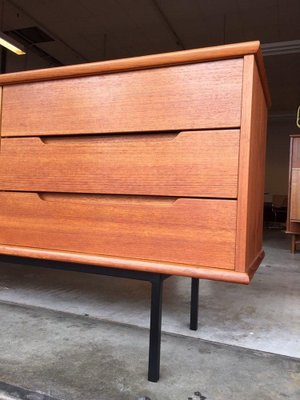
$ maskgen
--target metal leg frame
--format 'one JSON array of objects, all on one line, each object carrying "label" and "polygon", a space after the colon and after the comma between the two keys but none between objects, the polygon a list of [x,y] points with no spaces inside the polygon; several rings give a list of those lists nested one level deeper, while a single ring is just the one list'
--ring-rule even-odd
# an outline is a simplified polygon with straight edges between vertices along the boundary
[{"label": "metal leg frame", "polygon": [[0,261],[10,263],[26,265],[42,267],[53,269],[81,272],[126,278],[147,281],[151,282],[151,307],[150,330],[149,360],[148,379],[153,382],[157,382],[159,378],[160,366],[161,331],[162,311],[162,297],[163,281],[170,276],[168,275],[156,273],[130,270],[106,267],[102,267],[83,264],[35,259],[20,257],[1,255]]},{"label": "metal leg frame", "polygon": [[151,283],[151,303],[150,324],[149,353],[148,376],[148,380],[152,382],[156,382],[159,380],[160,370],[160,362],[161,340],[161,333],[162,311],[163,279],[161,275],[154,279]]},{"label": "metal leg frame", "polygon": [[[83,264],[55,261],[1,255],[0,261],[10,263],[34,266],[49,268],[54,269],[81,272],[126,278],[148,281],[151,282],[151,304],[149,350],[148,381],[155,382],[159,381],[160,369],[161,332],[162,312],[162,305],[163,283],[170,275],[148,272],[130,270],[106,267],[102,267]],[[191,303],[190,326],[191,330],[196,330],[198,323],[198,304],[199,280],[192,277],[191,296]]]},{"label": "metal leg frame", "polygon": [[197,330],[198,328],[198,308],[199,288],[199,279],[195,278],[192,278],[191,283],[191,293],[190,314],[190,329],[193,330]]}]

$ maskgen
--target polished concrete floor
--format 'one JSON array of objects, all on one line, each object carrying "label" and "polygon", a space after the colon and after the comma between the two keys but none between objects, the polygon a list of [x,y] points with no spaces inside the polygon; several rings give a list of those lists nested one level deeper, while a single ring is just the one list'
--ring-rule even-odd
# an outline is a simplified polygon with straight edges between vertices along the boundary
[{"label": "polished concrete floor", "polygon": [[276,230],[267,230],[265,237],[266,258],[249,287],[218,282],[200,281],[199,328],[197,332],[188,330],[190,287],[190,279],[171,277],[165,283],[163,314],[162,378],[156,385],[146,380],[149,315],[149,284],[130,280],[55,271],[2,264],[0,286],[0,312],[1,316],[0,337],[0,381],[43,392],[59,399],[113,400],[118,399],[159,399],[168,400],[203,399],[211,400],[236,399],[300,399],[300,252],[294,255],[290,253],[290,242],[284,233]]}]

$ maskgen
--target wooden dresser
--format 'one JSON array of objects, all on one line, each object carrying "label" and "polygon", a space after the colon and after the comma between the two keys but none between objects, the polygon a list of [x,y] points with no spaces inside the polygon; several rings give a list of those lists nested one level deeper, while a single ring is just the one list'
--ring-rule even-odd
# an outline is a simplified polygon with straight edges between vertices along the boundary
[{"label": "wooden dresser", "polygon": [[262,241],[262,223],[267,109],[270,103],[259,41],[133,58],[0,75],[1,95],[0,209],[0,254],[88,264],[242,283],[247,284],[263,258]]},{"label": "wooden dresser", "polygon": [[300,244],[300,135],[292,135],[290,143],[290,153],[289,176],[288,205],[287,226],[287,233],[292,234],[292,252],[295,252],[298,244]]}]

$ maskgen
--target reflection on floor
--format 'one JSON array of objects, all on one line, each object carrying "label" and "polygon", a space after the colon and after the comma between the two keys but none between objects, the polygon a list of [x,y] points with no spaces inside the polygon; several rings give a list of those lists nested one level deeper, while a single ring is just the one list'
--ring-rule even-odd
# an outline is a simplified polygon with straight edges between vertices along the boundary
[{"label": "reflection on floor", "polygon": [[[76,392],[76,384],[85,386],[79,372],[80,368],[87,384],[94,378],[103,386],[99,393],[107,393],[103,378],[113,381],[110,397],[94,397],[93,390],[84,394],[85,400],[112,399],[163,399],[186,400],[199,390],[212,395],[206,400],[240,399],[280,399],[284,397],[295,400],[300,398],[300,367],[297,361],[258,353],[241,348],[264,351],[300,359],[300,252],[291,255],[289,239],[282,231],[268,230],[265,235],[266,258],[249,286],[207,281],[200,281],[199,318],[199,328],[197,332],[188,330],[190,291],[190,279],[171,277],[165,283],[163,311],[163,356],[172,357],[162,362],[162,378],[158,387],[146,382],[147,354],[147,339],[149,323],[149,284],[137,281],[83,274],[1,264],[0,297],[1,322],[0,341],[2,347],[0,361],[0,379],[32,389],[39,389],[57,398],[76,399],[83,395],[81,389]],[[246,375],[262,387],[243,397],[237,388],[240,383],[248,385]],[[48,393],[44,374],[39,377],[38,371],[45,370],[58,386]],[[290,368],[275,380],[269,376],[277,373],[286,361]],[[72,364],[71,370],[61,373],[68,359]],[[273,392],[262,379],[269,378],[273,383]],[[133,385],[135,373],[141,386]],[[105,349],[98,350],[99,341],[105,344]],[[116,371],[103,371],[103,365]],[[256,369],[249,372],[250,365],[257,365]],[[97,366],[101,357],[100,376]],[[274,370],[268,365],[272,361],[275,365]],[[164,379],[170,390],[161,383]],[[60,376],[66,380],[64,388]],[[287,389],[278,388],[280,382]],[[88,369],[91,374],[90,378],[86,377]],[[177,346],[176,351],[172,348],[171,343]],[[81,333],[85,335],[85,339],[80,339]],[[211,364],[213,360],[216,364],[214,369]],[[56,363],[62,363],[61,370]],[[70,376],[73,367],[75,375]],[[204,373],[204,368],[212,369]],[[24,369],[21,375],[19,367]]]},{"label": "reflection on floor", "polygon": [[[207,281],[200,281],[199,314],[199,328],[197,332],[191,332],[188,328],[190,292],[190,279],[173,277],[168,279],[165,283],[163,311],[163,331],[261,350],[300,358],[300,337],[299,333],[300,313],[300,251],[294,255],[290,254],[289,239],[282,231],[268,230],[265,236],[265,248],[266,256],[260,268],[249,286]],[[58,310],[141,327],[149,327],[149,284],[138,281],[68,272],[51,271],[43,269],[6,265],[1,265],[0,301],[12,302]]]},{"label": "reflection on floor", "polygon": [[[158,383],[147,382],[147,355],[148,333],[146,329],[88,318],[44,309],[31,308],[1,303],[0,308],[0,320],[5,321],[1,328],[0,353],[0,376],[3,381],[32,390],[41,392],[52,398],[63,400],[234,400],[300,400],[300,361],[291,358],[220,344],[175,335],[163,334],[161,366],[161,378]],[[21,397],[22,400],[41,400],[34,393],[29,397]],[[13,400],[4,396],[5,400]]]}]

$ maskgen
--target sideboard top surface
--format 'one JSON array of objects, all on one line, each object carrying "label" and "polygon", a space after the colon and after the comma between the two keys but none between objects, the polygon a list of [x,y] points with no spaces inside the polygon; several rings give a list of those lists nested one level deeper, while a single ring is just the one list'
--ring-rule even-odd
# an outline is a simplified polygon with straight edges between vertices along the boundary
[{"label": "sideboard top surface", "polygon": [[152,68],[164,67],[185,64],[242,57],[246,55],[254,55],[257,63],[263,85],[266,99],[270,107],[270,97],[266,77],[263,59],[259,41],[252,41],[241,43],[224,45],[195,49],[173,52],[150,55],[128,58],[96,62],[59,67],[25,71],[4,74],[0,75],[0,85],[8,85],[35,82],[58,79],[63,79],[128,71]]}]

